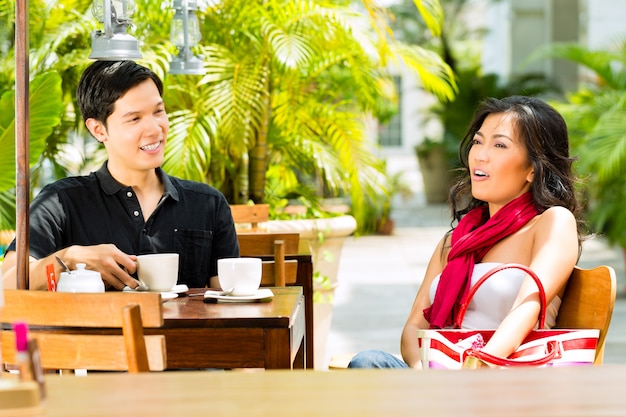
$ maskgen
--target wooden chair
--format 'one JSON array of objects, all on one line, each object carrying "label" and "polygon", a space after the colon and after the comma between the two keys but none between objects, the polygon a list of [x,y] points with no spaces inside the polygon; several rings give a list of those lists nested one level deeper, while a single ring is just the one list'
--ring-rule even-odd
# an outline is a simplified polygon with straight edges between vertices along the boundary
[{"label": "wooden chair", "polygon": [[298,254],[299,242],[299,233],[268,233],[260,232],[258,233],[238,233],[238,238],[240,250],[240,256],[245,257],[272,257],[272,260],[264,260],[263,265],[263,274],[262,285],[266,285],[283,286],[295,283],[298,265],[296,260],[285,260],[285,255],[294,255]]},{"label": "wooden chair", "polygon": [[[144,336],[143,327],[163,327],[162,301],[159,293],[111,293],[85,294],[18,290],[4,290],[5,303],[2,313],[2,361],[9,365],[16,365],[15,338],[10,325],[16,322],[26,322],[29,327],[29,337],[37,339],[43,369],[76,369],[141,372],[164,370],[166,366],[165,338],[161,335]],[[112,331],[121,328],[121,333]]]},{"label": "wooden chair", "polygon": [[556,328],[586,329],[599,329],[600,332],[594,365],[601,365],[603,361],[605,342],[612,316],[616,295],[616,280],[614,268],[608,266],[600,266],[590,269],[584,269],[576,267],[570,276],[557,317]]},{"label": "wooden chair", "polygon": [[235,204],[230,205],[231,211],[236,228],[243,231],[250,232],[256,232],[260,230],[259,223],[267,222],[269,219],[269,204],[256,204],[252,205],[244,204]]}]

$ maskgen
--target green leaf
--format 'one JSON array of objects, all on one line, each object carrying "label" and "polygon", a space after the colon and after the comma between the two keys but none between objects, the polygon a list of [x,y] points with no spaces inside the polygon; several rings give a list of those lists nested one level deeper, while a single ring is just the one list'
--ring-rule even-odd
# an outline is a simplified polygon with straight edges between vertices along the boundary
[{"label": "green leaf", "polygon": [[[30,151],[30,166],[38,161],[46,146],[46,139],[51,134],[54,127],[59,124],[63,105],[61,90],[61,77],[55,71],[36,76],[29,85],[30,92],[29,99],[30,116],[29,121],[30,139],[29,143]],[[0,154],[0,192],[15,188],[16,143],[15,132],[15,90],[6,91],[0,99],[0,149],[4,150]]]},{"label": "green leaf", "polygon": [[444,22],[444,13],[439,0],[413,0],[423,18],[427,26],[433,35],[439,37],[441,34]]}]

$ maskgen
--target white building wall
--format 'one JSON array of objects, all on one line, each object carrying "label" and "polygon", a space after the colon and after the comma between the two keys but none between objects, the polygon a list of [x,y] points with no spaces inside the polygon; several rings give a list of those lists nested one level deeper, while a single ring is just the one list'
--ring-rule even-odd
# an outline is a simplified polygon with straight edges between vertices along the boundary
[{"label": "white building wall", "polygon": [[[551,26],[557,17],[552,14],[562,13],[562,10],[554,10],[553,6],[559,4],[554,0],[505,0],[492,3],[487,9],[488,29],[484,42],[483,67],[486,73],[496,73],[505,79],[511,74],[521,70],[517,64],[523,61],[525,56],[534,50],[540,44],[554,41],[554,35],[559,29]],[[603,48],[620,37],[626,38],[626,0],[570,0],[574,2],[578,1],[579,13],[579,42],[593,48]],[[535,66],[545,65],[544,69],[550,74],[552,69],[551,65],[547,60],[542,63],[534,63],[522,69],[527,71]],[[567,7],[567,2],[561,2],[559,7]]]},{"label": "white building wall", "polygon": [[600,48],[604,48],[612,42],[621,37],[622,39],[626,38],[626,0],[587,0],[587,11],[586,15],[587,25],[587,46],[593,49]]}]

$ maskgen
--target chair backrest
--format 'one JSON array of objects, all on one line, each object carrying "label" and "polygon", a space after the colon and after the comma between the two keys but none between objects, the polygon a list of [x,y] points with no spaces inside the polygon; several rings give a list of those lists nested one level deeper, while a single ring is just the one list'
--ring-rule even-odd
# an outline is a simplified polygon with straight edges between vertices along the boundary
[{"label": "chair backrest", "polygon": [[[274,283],[269,285],[282,286],[294,282],[297,271],[297,261],[285,261],[285,255],[294,255],[298,253],[299,243],[299,233],[269,233],[259,232],[257,233],[238,233],[238,238],[241,257],[273,257],[273,261],[269,260],[264,262],[264,277],[269,276],[274,276]],[[268,284],[267,279],[264,278],[265,282],[261,284]]]},{"label": "chair backrest", "polygon": [[16,364],[15,337],[10,325],[16,322],[26,322],[30,328],[29,336],[36,339],[40,350],[42,367],[46,369],[77,369],[140,372],[166,369],[165,337],[161,335],[144,336],[143,327],[163,327],[162,299],[159,293],[68,293],[21,290],[4,290],[5,303],[0,318],[3,324],[2,337],[2,359],[5,364]]},{"label": "chair backrest", "polygon": [[602,365],[605,342],[613,311],[616,295],[616,283],[615,272],[611,266],[599,266],[591,269],[583,269],[576,266],[568,281],[556,321],[556,328],[587,329],[599,329],[600,332],[594,365]]},{"label": "chair backrest", "polygon": [[256,204],[252,205],[244,204],[234,204],[230,206],[232,215],[235,225],[238,230],[255,232],[259,230],[259,223],[267,222],[269,219],[269,204]]}]

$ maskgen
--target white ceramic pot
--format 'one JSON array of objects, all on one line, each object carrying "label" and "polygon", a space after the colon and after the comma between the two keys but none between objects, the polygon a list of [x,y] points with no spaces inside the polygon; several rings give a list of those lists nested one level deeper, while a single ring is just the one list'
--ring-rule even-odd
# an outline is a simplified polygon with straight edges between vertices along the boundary
[{"label": "white ceramic pot", "polygon": [[85,269],[86,265],[83,263],[76,264],[77,270],[69,272],[61,272],[60,279],[57,288],[57,292],[88,293],[101,293],[105,291],[105,288],[99,272]]}]

